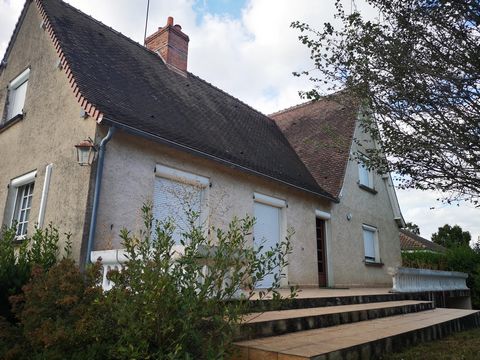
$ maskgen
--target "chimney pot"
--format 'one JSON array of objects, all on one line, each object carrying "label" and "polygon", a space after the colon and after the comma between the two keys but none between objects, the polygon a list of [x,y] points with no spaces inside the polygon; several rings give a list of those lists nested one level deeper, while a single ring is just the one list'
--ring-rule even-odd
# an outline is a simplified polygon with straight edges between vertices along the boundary
[{"label": "chimney pot", "polygon": [[184,74],[187,72],[187,62],[189,37],[182,31],[182,27],[176,23],[174,26],[174,17],[168,16],[166,27],[160,27],[156,32],[145,39],[145,46],[150,50],[156,52],[169,67]]}]

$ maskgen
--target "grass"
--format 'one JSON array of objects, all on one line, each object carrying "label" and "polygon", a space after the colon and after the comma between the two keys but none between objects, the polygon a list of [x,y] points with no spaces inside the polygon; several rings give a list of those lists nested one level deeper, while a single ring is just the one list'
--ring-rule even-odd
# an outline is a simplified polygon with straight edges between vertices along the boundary
[{"label": "grass", "polygon": [[406,349],[402,352],[389,354],[384,357],[385,360],[456,360],[475,360],[480,359],[480,328],[457,333],[436,341],[420,344]]}]

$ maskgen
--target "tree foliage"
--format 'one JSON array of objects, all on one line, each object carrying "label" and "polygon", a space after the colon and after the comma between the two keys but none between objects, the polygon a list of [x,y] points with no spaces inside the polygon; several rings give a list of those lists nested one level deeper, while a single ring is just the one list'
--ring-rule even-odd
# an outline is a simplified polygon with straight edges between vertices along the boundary
[{"label": "tree foliage", "polygon": [[379,13],[376,19],[368,19],[357,12],[347,13],[342,6],[342,1],[337,0],[336,26],[327,22],[322,29],[315,29],[304,23],[295,22],[291,25],[302,32],[299,38],[310,49],[317,73],[302,72],[319,85],[329,85],[322,91],[318,85],[311,91],[302,93],[308,98],[317,98],[332,91],[341,90],[363,100],[366,108],[372,113],[364,119],[362,125],[382,147],[366,147],[370,167],[376,168],[380,172],[393,170],[400,174],[402,187],[439,190],[445,193],[444,201],[469,200],[479,205],[480,183],[480,23],[480,2],[473,0],[365,0]]},{"label": "tree foliage", "polygon": [[418,225],[414,223],[410,222],[407,222],[405,225],[405,229],[415,234],[420,235],[420,229]]},{"label": "tree foliage", "polygon": [[432,234],[432,241],[447,248],[450,248],[458,246],[464,246],[468,247],[471,240],[471,235],[469,231],[463,231],[461,227],[458,225],[451,226],[447,224],[443,226],[438,228],[437,232]]}]

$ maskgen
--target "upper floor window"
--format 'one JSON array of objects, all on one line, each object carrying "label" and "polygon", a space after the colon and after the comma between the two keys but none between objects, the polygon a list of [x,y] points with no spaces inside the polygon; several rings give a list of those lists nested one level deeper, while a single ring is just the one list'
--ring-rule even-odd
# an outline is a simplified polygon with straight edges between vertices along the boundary
[{"label": "upper floor window", "polygon": [[22,115],[24,106],[27,88],[30,69],[28,68],[13,80],[12,80],[8,86],[8,95],[6,109],[6,116],[5,120],[8,121],[19,115]]},{"label": "upper floor window", "polygon": [[372,189],[374,189],[374,185],[373,172],[372,170],[368,168],[364,161],[360,160],[359,160],[358,164],[359,178],[359,185]]}]

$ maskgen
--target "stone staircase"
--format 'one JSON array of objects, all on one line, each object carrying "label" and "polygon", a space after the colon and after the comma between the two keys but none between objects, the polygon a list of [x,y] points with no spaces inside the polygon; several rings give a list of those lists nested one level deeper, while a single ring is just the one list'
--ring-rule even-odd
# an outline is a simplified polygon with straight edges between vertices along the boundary
[{"label": "stone staircase", "polygon": [[428,300],[428,294],[387,294],[358,296],[299,298],[282,303],[283,310],[269,310],[271,302],[263,301],[257,303],[258,312],[246,316],[238,334],[236,345],[238,350],[234,360],[256,360],[260,359],[275,360],[311,359],[318,360],[345,359],[377,359],[387,352],[397,351],[404,347],[420,342],[434,340],[454,332],[480,326],[480,312],[471,310],[435,308],[434,302]]}]

